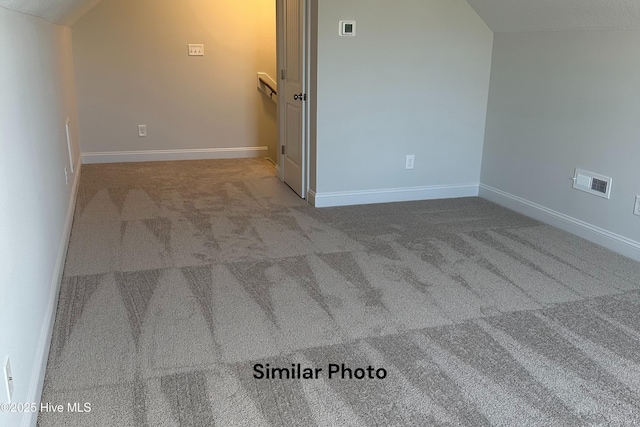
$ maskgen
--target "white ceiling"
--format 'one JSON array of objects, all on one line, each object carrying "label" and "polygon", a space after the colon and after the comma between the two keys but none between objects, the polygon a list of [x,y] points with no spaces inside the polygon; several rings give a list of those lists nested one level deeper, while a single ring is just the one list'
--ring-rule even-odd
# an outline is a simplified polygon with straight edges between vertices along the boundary
[{"label": "white ceiling", "polygon": [[3,7],[31,15],[40,17],[53,23],[69,26],[76,22],[83,15],[102,0],[0,0],[0,7]]},{"label": "white ceiling", "polygon": [[[640,0],[467,0],[494,32],[557,31],[584,30],[640,30]],[[70,26],[102,0],[0,0],[0,6],[41,17],[53,23]]]},{"label": "white ceiling", "polygon": [[640,0],[466,0],[470,4],[494,32],[562,31],[585,30],[640,30]]}]

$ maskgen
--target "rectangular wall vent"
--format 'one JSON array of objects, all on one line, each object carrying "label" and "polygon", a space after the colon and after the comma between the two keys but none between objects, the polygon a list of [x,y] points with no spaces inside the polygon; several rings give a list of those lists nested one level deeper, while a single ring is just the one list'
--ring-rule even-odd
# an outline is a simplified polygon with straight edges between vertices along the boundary
[{"label": "rectangular wall vent", "polygon": [[595,178],[593,178],[592,181],[591,189],[598,192],[606,194],[607,193],[608,183],[609,182],[605,181]]},{"label": "rectangular wall vent", "polygon": [[580,169],[576,169],[573,181],[573,188],[602,197],[609,199],[611,191],[612,178],[584,170]]}]

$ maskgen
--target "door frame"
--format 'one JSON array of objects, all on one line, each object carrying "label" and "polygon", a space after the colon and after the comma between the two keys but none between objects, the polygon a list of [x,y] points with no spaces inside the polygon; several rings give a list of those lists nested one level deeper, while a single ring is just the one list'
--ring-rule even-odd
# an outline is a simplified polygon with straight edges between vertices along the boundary
[{"label": "door frame", "polygon": [[[307,96],[306,101],[303,101],[303,131],[301,147],[302,151],[302,165],[303,169],[302,198],[308,200],[310,177],[309,173],[310,169],[310,158],[309,154],[310,146],[310,134],[311,112],[309,95],[311,68],[311,0],[302,0],[304,9],[304,22],[303,41],[304,49],[302,61],[304,65],[303,82],[303,91]],[[281,70],[285,69],[284,58],[284,20],[282,12],[284,0],[276,0],[276,47],[277,81],[280,89],[284,94],[284,90],[281,85],[282,81]],[[285,143],[284,136],[285,127],[284,118],[284,108],[286,104],[280,100],[284,98],[279,97],[278,102],[277,114],[278,128],[278,160],[276,168],[277,174],[280,180],[284,182],[285,178],[284,170],[285,166],[284,158],[282,151]]]}]

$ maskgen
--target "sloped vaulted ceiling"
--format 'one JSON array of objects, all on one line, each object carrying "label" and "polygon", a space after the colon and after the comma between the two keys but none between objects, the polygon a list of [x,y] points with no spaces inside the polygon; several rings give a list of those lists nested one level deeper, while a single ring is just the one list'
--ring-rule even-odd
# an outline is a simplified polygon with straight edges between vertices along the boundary
[{"label": "sloped vaulted ceiling", "polygon": [[5,8],[40,17],[53,23],[68,26],[72,25],[88,11],[102,0],[0,0],[0,6]]},{"label": "sloped vaulted ceiling", "polygon": [[490,28],[495,32],[560,31],[587,30],[640,30],[640,0],[467,0]]},{"label": "sloped vaulted ceiling", "polygon": [[[640,30],[640,0],[466,0],[494,32],[555,31],[588,30]],[[57,24],[70,26],[102,0],[0,0],[0,6],[40,17]],[[213,1],[243,1],[241,0],[209,0]],[[394,7],[394,3],[390,0],[389,7]]]}]

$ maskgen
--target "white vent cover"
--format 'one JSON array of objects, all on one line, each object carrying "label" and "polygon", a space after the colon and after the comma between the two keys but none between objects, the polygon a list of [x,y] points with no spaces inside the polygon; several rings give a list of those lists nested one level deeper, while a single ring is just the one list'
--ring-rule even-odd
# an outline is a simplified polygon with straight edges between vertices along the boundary
[{"label": "white vent cover", "polygon": [[573,188],[608,199],[610,198],[612,183],[612,178],[584,170],[580,169],[576,169],[573,179]]}]

